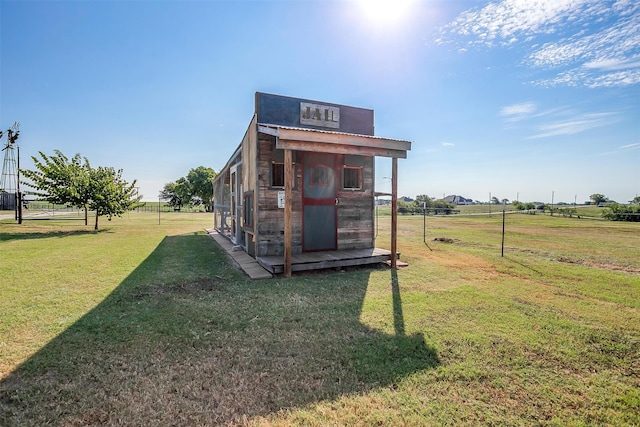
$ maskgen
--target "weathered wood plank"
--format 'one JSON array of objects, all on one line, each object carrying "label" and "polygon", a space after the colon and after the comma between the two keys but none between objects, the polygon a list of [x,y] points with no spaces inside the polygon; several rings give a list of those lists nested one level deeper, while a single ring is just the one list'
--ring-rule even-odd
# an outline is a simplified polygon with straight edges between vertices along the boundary
[{"label": "weathered wood plank", "polygon": [[[379,248],[364,248],[362,249],[331,251],[292,254],[292,271],[300,271],[360,265],[373,264],[383,262],[391,258],[391,251]],[[267,256],[265,257],[258,257],[257,260],[264,268],[273,273],[282,273],[284,265],[282,256]]]},{"label": "weathered wood plank", "polygon": [[292,248],[292,191],[291,184],[293,175],[292,154],[291,150],[285,150],[285,171],[284,175],[285,179],[285,196],[284,219],[284,277],[289,278],[292,272],[291,268]]},{"label": "weathered wood plank", "polygon": [[396,150],[387,148],[383,148],[363,146],[344,145],[322,142],[298,141],[287,140],[279,139],[276,144],[277,148],[311,152],[317,152],[339,154],[348,154],[368,156],[375,156],[397,158],[407,158],[407,152],[403,150]]},{"label": "weathered wood plank", "polygon": [[[392,158],[392,191],[391,234],[391,252],[396,254],[397,250],[397,176],[398,178],[397,169],[397,158]],[[391,262],[391,268],[394,269],[396,268],[396,257],[392,257]]]},{"label": "weathered wood plank", "polygon": [[381,148],[406,151],[411,149],[411,142],[409,141],[370,136],[332,132],[316,132],[305,130],[296,129],[278,128],[275,133],[270,129],[263,126],[259,126],[259,131],[272,134],[282,140],[299,141],[306,141],[316,143],[324,143],[344,145]]}]

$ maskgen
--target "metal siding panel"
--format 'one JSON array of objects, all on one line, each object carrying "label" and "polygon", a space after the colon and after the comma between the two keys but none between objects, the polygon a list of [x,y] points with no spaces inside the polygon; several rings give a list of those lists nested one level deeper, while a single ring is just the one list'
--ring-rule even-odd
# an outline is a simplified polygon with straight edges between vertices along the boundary
[{"label": "metal siding panel", "polygon": [[256,95],[256,111],[258,115],[258,122],[261,123],[324,130],[328,129],[324,127],[300,124],[300,103],[303,102],[323,105],[340,108],[340,126],[336,129],[332,129],[342,132],[365,135],[374,135],[374,114],[373,110],[319,101],[268,94],[258,92]]}]

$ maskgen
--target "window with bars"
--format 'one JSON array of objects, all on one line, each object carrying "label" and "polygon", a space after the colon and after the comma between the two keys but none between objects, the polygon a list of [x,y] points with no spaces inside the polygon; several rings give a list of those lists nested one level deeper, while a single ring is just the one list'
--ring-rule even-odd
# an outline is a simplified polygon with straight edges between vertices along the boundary
[{"label": "window with bars", "polygon": [[[284,162],[284,150],[273,148],[273,155],[270,170],[270,187],[272,188],[283,189],[285,184],[284,171],[285,167]],[[296,188],[296,170],[295,151],[292,155],[293,176],[292,179],[292,188]]]},{"label": "window with bars", "polygon": [[360,167],[344,166],[343,171],[343,188],[346,189],[358,190],[362,189],[362,168]]},{"label": "window with bars", "polygon": [[284,187],[285,180],[284,177],[284,163],[280,162],[273,161],[271,167],[271,187]]}]

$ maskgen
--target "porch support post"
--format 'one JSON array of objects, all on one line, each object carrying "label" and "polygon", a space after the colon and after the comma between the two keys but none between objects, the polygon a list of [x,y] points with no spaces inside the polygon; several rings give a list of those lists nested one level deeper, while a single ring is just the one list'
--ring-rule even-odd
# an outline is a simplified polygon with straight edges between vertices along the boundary
[{"label": "porch support post", "polygon": [[392,159],[392,175],[391,179],[392,189],[391,214],[391,269],[397,269],[397,262],[396,264],[397,257],[397,164],[398,160],[395,156]]},{"label": "porch support post", "polygon": [[284,278],[290,278],[292,273],[291,269],[292,259],[292,193],[293,174],[292,155],[292,151],[289,149],[284,149],[284,184],[285,192],[284,215]]}]

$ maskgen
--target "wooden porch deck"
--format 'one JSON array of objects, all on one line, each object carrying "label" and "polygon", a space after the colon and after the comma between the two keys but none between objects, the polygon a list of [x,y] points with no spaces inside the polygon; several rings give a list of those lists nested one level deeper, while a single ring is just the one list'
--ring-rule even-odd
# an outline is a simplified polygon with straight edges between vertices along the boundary
[{"label": "wooden porch deck", "polygon": [[[382,263],[391,259],[391,251],[385,249],[375,248],[363,249],[313,252],[296,254],[292,254],[292,271],[298,271],[313,270]],[[257,262],[265,269],[270,272],[276,274],[284,272],[284,256],[268,256],[256,258]]]},{"label": "wooden porch deck", "polygon": [[[292,271],[303,271],[382,263],[389,262],[391,258],[391,250],[377,248],[302,253],[292,255]],[[213,229],[206,229],[207,233],[220,245],[248,276],[254,279],[272,278],[272,274],[284,273],[284,256],[273,256],[253,258],[242,250],[235,250],[230,240]]]},{"label": "wooden porch deck", "polygon": [[238,265],[251,279],[263,279],[272,278],[272,274],[267,271],[258,264],[255,259],[242,250],[234,250],[233,245],[228,238],[220,234],[214,229],[207,229],[206,231],[220,246]]}]

